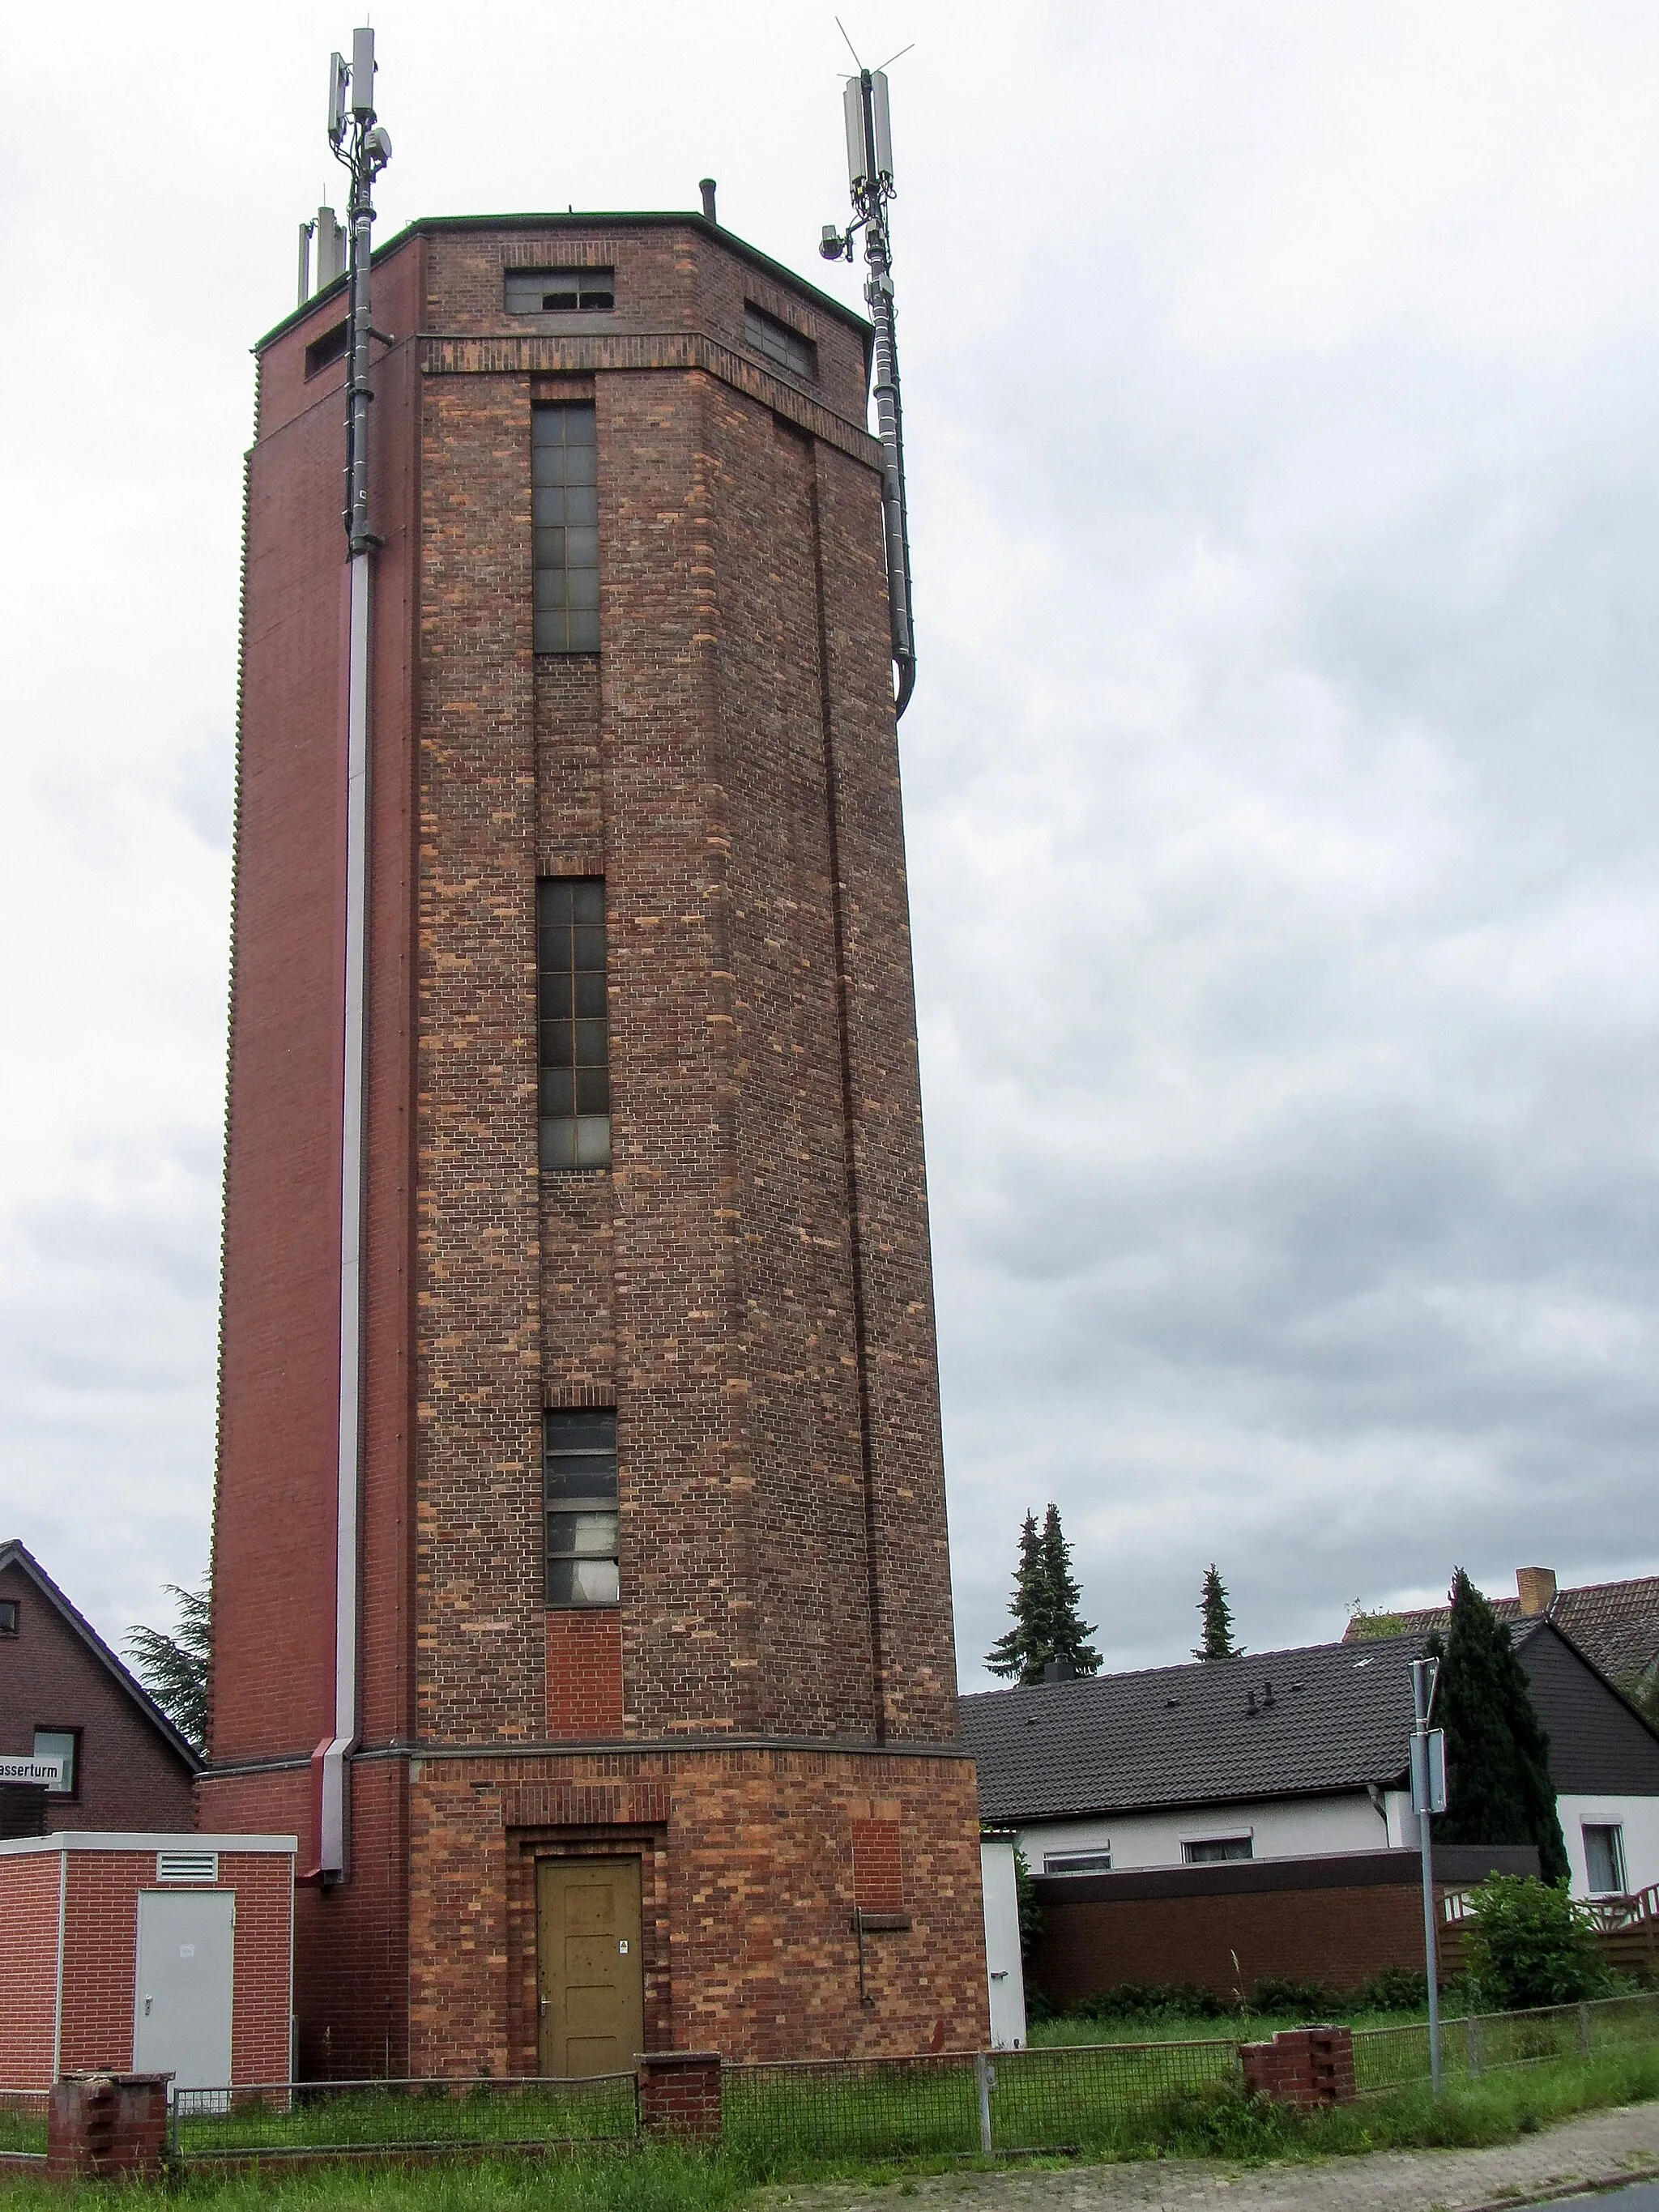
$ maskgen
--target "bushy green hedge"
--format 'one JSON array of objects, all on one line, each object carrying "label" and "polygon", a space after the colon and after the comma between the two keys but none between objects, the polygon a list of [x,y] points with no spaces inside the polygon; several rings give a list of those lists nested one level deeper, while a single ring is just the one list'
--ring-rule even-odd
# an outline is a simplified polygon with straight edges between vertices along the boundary
[{"label": "bushy green hedge", "polygon": [[1511,2010],[1578,2002],[1607,1993],[1611,1984],[1583,1907],[1573,1902],[1565,1889],[1533,1878],[1493,1874],[1468,1893],[1473,1918],[1468,1923],[1465,1941],[1468,1985],[1482,2009]]}]

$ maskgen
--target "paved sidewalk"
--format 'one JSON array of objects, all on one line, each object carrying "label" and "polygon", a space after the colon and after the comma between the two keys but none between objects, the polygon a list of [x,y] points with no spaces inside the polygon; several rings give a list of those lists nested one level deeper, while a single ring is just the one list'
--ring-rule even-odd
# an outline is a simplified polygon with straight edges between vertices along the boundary
[{"label": "paved sidewalk", "polygon": [[918,2212],[1468,2212],[1501,2203],[1519,2207],[1548,2193],[1659,2169],[1659,2103],[1590,2114],[1515,2143],[1483,2149],[1391,2152],[1305,2164],[1240,2168],[1218,2160],[1170,2160],[939,2175],[875,2189],[848,2184],[817,2185],[765,2191],[768,2206],[799,2212],[901,2212],[900,2193],[915,2197]]}]

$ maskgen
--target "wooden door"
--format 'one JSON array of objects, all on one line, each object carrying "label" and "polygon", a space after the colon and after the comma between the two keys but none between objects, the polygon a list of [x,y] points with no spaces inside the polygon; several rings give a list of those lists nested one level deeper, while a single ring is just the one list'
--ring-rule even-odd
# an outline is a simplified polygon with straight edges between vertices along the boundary
[{"label": "wooden door", "polygon": [[569,2077],[631,2071],[643,2046],[643,1991],[641,1948],[641,1860],[612,1858],[546,1858],[538,1862],[538,1966],[540,2021],[540,2071],[546,2076]]}]

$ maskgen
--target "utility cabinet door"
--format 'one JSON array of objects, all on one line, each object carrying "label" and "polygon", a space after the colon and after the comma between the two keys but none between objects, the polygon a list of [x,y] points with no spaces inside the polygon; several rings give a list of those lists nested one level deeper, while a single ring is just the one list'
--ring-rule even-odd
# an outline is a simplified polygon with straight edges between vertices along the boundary
[{"label": "utility cabinet door", "polygon": [[218,2087],[231,2083],[235,1894],[228,1891],[141,1892],[138,1899],[137,1955],[133,2070],[173,2072],[175,2088]]}]

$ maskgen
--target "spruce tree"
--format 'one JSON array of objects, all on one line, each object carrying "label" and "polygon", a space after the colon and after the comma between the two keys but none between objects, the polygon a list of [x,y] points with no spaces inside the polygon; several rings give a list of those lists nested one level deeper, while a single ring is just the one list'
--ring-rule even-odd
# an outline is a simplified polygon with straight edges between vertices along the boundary
[{"label": "spruce tree", "polygon": [[1234,1642],[1229,1595],[1215,1562],[1211,1563],[1204,1575],[1200,1598],[1196,1607],[1203,1617],[1202,1641],[1191,1655],[1200,1662],[1218,1661],[1243,1656],[1243,1647]]},{"label": "spruce tree", "polygon": [[1516,1654],[1509,1629],[1460,1567],[1452,1582],[1450,1620],[1443,1644],[1437,1634],[1429,1641],[1429,1655],[1443,1658],[1434,1717],[1445,1732],[1449,1805],[1435,1823],[1436,1836],[1444,1842],[1492,1845],[1535,1844],[1544,1881],[1564,1883],[1570,1875],[1548,1764],[1548,1738],[1533,1705],[1528,1677]]},{"label": "spruce tree", "polygon": [[1048,1662],[1059,1659],[1077,1676],[1093,1675],[1100,1670],[1101,1656],[1087,1641],[1094,1628],[1080,1620],[1080,1591],[1070,1571],[1070,1547],[1064,1538],[1057,1507],[1050,1502],[1040,1533],[1034,1515],[1028,1512],[1023,1523],[1014,1594],[1009,1607],[1014,1625],[995,1644],[985,1661],[991,1672],[1024,1685],[1042,1681]]}]

